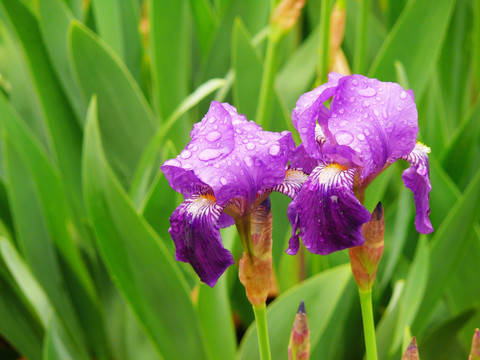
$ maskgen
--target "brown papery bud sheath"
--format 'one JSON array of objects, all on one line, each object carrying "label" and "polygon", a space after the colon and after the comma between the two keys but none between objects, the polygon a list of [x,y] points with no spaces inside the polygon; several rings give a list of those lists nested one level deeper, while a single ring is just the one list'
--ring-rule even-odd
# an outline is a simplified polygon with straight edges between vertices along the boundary
[{"label": "brown papery bud sheath", "polygon": [[288,32],[296,23],[299,17],[301,10],[305,4],[305,0],[282,0],[276,7],[271,17],[270,22],[273,27],[278,31],[282,33]]},{"label": "brown papery bud sheath", "polygon": [[472,345],[469,357],[469,360],[480,360],[480,330],[477,328],[475,331],[475,333],[472,340]]},{"label": "brown papery bud sheath", "polygon": [[310,353],[310,334],[307,317],[305,310],[304,302],[302,301],[297,312],[292,329],[291,335],[288,348],[288,352],[289,360],[308,360]]},{"label": "brown papery bud sheath", "polygon": [[372,214],[371,220],[363,225],[362,231],[365,241],[363,245],[351,248],[349,250],[350,261],[354,277],[360,290],[365,291],[369,291],[372,287],[375,277],[378,265],[383,254],[384,246],[384,230],[385,226],[384,219],[384,211],[380,201]]},{"label": "brown papery bud sheath", "polygon": [[265,303],[269,292],[269,288],[272,275],[272,216],[270,210],[270,201],[267,199],[254,210],[251,215],[250,232],[251,230],[251,252],[244,252],[239,264],[239,276],[241,283],[245,286],[247,297],[253,306],[259,306]]},{"label": "brown papery bud sheath", "polygon": [[417,360],[421,359],[419,357],[418,349],[415,337],[413,337],[404,354],[401,360]]}]

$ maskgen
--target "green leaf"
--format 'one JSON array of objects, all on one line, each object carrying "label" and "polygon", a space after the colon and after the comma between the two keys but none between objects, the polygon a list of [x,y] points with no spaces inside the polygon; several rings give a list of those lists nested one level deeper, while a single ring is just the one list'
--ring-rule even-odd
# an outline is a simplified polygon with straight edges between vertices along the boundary
[{"label": "green leaf", "polygon": [[55,71],[67,97],[75,113],[78,122],[83,126],[85,112],[87,105],[84,97],[81,91],[80,86],[75,77],[69,57],[68,44],[68,32],[70,24],[74,17],[63,0],[52,0],[50,1],[39,1],[40,14],[39,23],[45,46]]},{"label": "green leaf", "polygon": [[36,92],[41,108],[42,116],[44,117],[48,135],[51,139],[53,157],[58,164],[66,180],[65,184],[69,187],[68,196],[73,198],[77,207],[81,207],[79,196],[81,187],[80,178],[81,132],[79,126],[58,82],[43,44],[37,20],[19,0],[6,1],[2,0],[3,5],[9,16],[11,21],[15,28],[23,47]]},{"label": "green leaf", "polygon": [[[152,67],[154,90],[154,101],[159,117],[163,119],[167,119],[188,93],[188,86],[190,78],[190,53],[188,23],[188,0],[179,0],[175,1],[150,1],[150,19],[152,54]],[[187,138],[189,130],[189,124],[185,120],[174,127],[175,138],[179,141],[177,145],[183,143]],[[178,27],[179,22],[183,25]]]},{"label": "green leaf", "polygon": [[259,55],[252,45],[251,38],[241,20],[237,17],[233,30],[232,53],[233,68],[235,72],[235,80],[233,86],[233,94],[234,102],[239,112],[246,115],[248,119],[253,119],[256,113],[260,90],[263,68]]},{"label": "green leaf", "polygon": [[203,348],[198,319],[192,304],[185,281],[161,241],[143,218],[139,216],[134,206],[114,176],[104,155],[101,143],[96,111],[96,101],[93,100],[89,109],[86,130],[84,149],[83,176],[87,206],[102,256],[114,281],[144,327],[148,335],[164,358],[206,359],[206,355]]},{"label": "green leaf", "polygon": [[206,339],[206,343],[209,351],[210,359],[215,360],[234,359],[236,352],[236,337],[227,290],[227,277],[223,275],[212,289],[204,284],[199,284],[199,289],[197,309],[199,316],[200,324]]},{"label": "green leaf", "polygon": [[0,95],[0,112],[1,126],[4,131],[4,159],[8,182],[9,198],[19,245],[27,262],[58,312],[67,329],[75,332],[78,339],[82,339],[83,332],[77,328],[80,322],[88,339],[100,358],[109,352],[94,286],[86,267],[74,242],[85,238],[84,229],[79,228],[70,205],[59,173],[52,165],[36,140],[30,133],[22,121],[5,102]]},{"label": "green leaf", "polygon": [[66,360],[87,359],[84,357],[79,355],[75,350],[71,344],[65,333],[60,322],[56,316],[51,316],[50,323],[47,332],[44,344],[43,356],[43,360]]},{"label": "green leaf", "polygon": [[[287,349],[294,318],[301,300],[305,301],[310,330],[311,345],[313,349],[324,334],[330,321],[336,321],[332,317],[349,280],[351,275],[350,265],[343,265],[328,270],[307,280],[299,285],[292,288],[276,299],[267,309],[267,319],[272,359],[288,359]],[[241,343],[238,359],[252,360],[259,359],[259,353],[257,339],[256,326],[252,324]]]},{"label": "green leaf", "polygon": [[[428,80],[440,52],[453,9],[454,0],[441,0],[433,2],[429,0],[412,0],[406,7],[388,35],[369,72],[370,76],[386,81],[396,81],[394,62],[399,60],[403,65],[411,85],[416,94],[417,98],[421,97],[427,85]],[[416,32],[422,36],[412,36],[412,29]],[[426,13],[428,21],[425,21]]]},{"label": "green leaf", "polygon": [[74,20],[70,29],[70,40],[71,54],[77,76],[88,99],[96,93],[98,98],[99,124],[106,153],[121,181],[125,186],[130,181],[137,163],[146,145],[153,134],[156,127],[154,116],[138,86],[125,66],[111,50],[92,33],[81,24]]}]

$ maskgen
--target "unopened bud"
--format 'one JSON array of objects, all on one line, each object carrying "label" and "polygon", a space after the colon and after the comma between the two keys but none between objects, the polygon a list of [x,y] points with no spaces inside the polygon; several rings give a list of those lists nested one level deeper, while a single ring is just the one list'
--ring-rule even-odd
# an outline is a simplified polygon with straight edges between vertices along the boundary
[{"label": "unopened bud", "polygon": [[401,360],[417,360],[421,359],[419,357],[418,349],[415,337],[413,337],[404,354]]},{"label": "unopened bud", "polygon": [[472,340],[472,345],[469,357],[469,360],[480,360],[480,330],[477,328],[475,331],[475,333]]},{"label": "unopened bud", "polygon": [[288,352],[289,360],[308,360],[310,353],[310,334],[307,317],[305,310],[304,301],[302,301],[297,312],[292,329],[291,335],[288,348]]},{"label": "unopened bud", "polygon": [[268,198],[253,211],[250,217],[251,245],[250,251],[244,251],[243,255],[239,263],[239,276],[241,283],[245,286],[247,297],[253,306],[259,306],[265,303],[268,296],[272,273],[272,217],[270,209],[270,202]]},{"label": "unopened bud", "polygon": [[352,270],[355,279],[360,290],[367,291],[371,289],[374,281],[378,265],[383,254],[384,246],[384,230],[385,226],[384,219],[384,211],[380,202],[372,213],[371,220],[363,225],[362,231],[365,241],[363,245],[355,247],[349,249],[349,253]]},{"label": "unopened bud", "polygon": [[276,7],[272,15],[270,21],[273,28],[283,34],[289,31],[296,23],[299,17],[301,10],[305,4],[305,0],[282,0]]}]

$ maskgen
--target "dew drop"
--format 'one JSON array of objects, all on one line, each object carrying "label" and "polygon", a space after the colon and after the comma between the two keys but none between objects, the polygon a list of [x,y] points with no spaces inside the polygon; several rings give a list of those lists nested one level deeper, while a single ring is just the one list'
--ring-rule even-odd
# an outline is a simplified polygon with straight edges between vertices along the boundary
[{"label": "dew drop", "polygon": [[220,182],[222,185],[226,185],[227,183],[227,179],[224,177],[220,177]]},{"label": "dew drop", "polygon": [[278,154],[280,150],[280,146],[275,144],[271,146],[268,151],[270,155],[274,156]]},{"label": "dew drop", "polygon": [[264,139],[261,139],[260,142],[260,144],[264,145],[267,144],[268,141]]},{"label": "dew drop", "polygon": [[389,115],[388,117],[388,114],[385,109],[384,109],[382,113],[382,115],[384,119],[388,119]]},{"label": "dew drop", "polygon": [[368,118],[368,114],[366,111],[363,115],[363,116],[365,119]]},{"label": "dew drop", "polygon": [[354,102],[355,98],[354,97],[350,97],[349,100],[350,102]]},{"label": "dew drop", "polygon": [[345,110],[342,108],[341,108],[337,111],[341,114],[343,114]]},{"label": "dew drop", "polygon": [[402,106],[399,105],[395,108],[397,108],[397,110],[401,111],[403,109]]},{"label": "dew drop", "polygon": [[330,196],[330,198],[333,203],[337,203],[338,201],[338,196],[334,195]]},{"label": "dew drop", "polygon": [[[361,122],[362,120],[359,116],[357,119],[357,122]],[[368,116],[368,115],[367,114],[367,116]]]},{"label": "dew drop", "polygon": [[341,131],[337,133],[335,137],[336,137],[337,142],[341,145],[348,145],[353,142],[354,139],[351,133],[345,131]]},{"label": "dew drop", "polygon": [[370,87],[369,87],[362,89],[358,89],[357,91],[360,95],[364,96],[369,97],[375,96],[377,93],[375,89]]},{"label": "dew drop", "polygon": [[214,167],[218,169],[219,167],[220,169],[220,166],[217,162],[216,164],[215,162]]},{"label": "dew drop", "polygon": [[180,155],[182,159],[189,159],[192,155],[192,153],[188,150],[183,150]]},{"label": "dew drop", "polygon": [[381,101],[381,97],[379,96],[377,96],[376,99],[376,101]]},{"label": "dew drop", "polygon": [[183,167],[185,170],[189,170],[193,169],[193,166],[190,164],[184,164]]},{"label": "dew drop", "polygon": [[360,133],[360,134],[357,135],[358,140],[363,141],[365,140],[365,136],[364,135]]},{"label": "dew drop", "polygon": [[212,124],[217,120],[213,117],[212,117],[207,121]]},{"label": "dew drop", "polygon": [[214,128],[216,131],[218,129],[218,125],[214,125],[213,129]]},{"label": "dew drop", "polygon": [[251,157],[248,156],[243,159],[243,160],[247,166],[251,167],[253,165],[253,161]]},{"label": "dew drop", "polygon": [[370,131],[367,129],[365,129],[364,132],[365,135],[368,136],[370,135]]},{"label": "dew drop", "polygon": [[389,122],[386,127],[385,130],[386,132],[391,133],[393,130],[395,126],[396,125],[392,122]]},{"label": "dew drop", "polygon": [[247,144],[249,141],[247,139],[243,139],[243,141],[241,141],[245,144]]},{"label": "dew drop", "polygon": [[236,128],[235,131],[237,134],[242,134],[242,131],[238,128]]},{"label": "dew drop", "polygon": [[221,137],[221,133],[217,131],[214,131],[207,134],[206,139],[211,142],[213,142],[217,140]]},{"label": "dew drop", "polygon": [[362,104],[362,107],[369,107],[370,106],[370,102],[365,100]]},{"label": "dew drop", "polygon": [[304,133],[307,133],[308,132],[308,128],[304,127],[300,130]]},{"label": "dew drop", "polygon": [[404,100],[407,98],[407,93],[404,91],[402,91],[400,95],[400,97],[403,101]]},{"label": "dew drop", "polygon": [[381,115],[380,114],[379,111],[375,109],[374,111],[374,115],[377,116]]},{"label": "dew drop", "polygon": [[249,150],[251,150],[255,149],[255,144],[253,143],[248,142],[250,143],[246,144],[246,148]]},{"label": "dew drop", "polygon": [[201,151],[198,156],[200,160],[205,161],[211,160],[216,158],[220,156],[221,155],[221,151],[216,149],[205,149]]},{"label": "dew drop", "polygon": [[358,85],[358,80],[357,79],[353,79],[352,82],[353,85],[356,86]]},{"label": "dew drop", "polygon": [[171,159],[167,161],[163,164],[165,165],[179,167],[181,167],[181,163],[178,161],[174,159]]},{"label": "dew drop", "polygon": [[195,145],[194,145],[191,150],[193,152],[197,151],[198,149],[199,148]]},{"label": "dew drop", "polygon": [[240,166],[240,162],[237,161],[235,164],[237,167]]}]

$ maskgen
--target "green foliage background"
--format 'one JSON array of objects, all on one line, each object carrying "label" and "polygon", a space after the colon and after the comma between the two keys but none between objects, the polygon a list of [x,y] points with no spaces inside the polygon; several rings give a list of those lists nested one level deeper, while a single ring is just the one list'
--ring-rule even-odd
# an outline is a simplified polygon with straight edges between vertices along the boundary
[{"label": "green foliage background", "polygon": [[[17,350],[1,347],[0,359],[16,358],[15,351],[31,359],[257,359],[258,353],[253,315],[237,275],[238,266],[232,266],[213,289],[200,283],[188,264],[174,262],[174,244],[168,234],[168,218],[181,199],[168,185],[159,168],[163,161],[178,154],[188,141],[192,125],[203,117],[211,100],[229,101],[250,119],[254,119],[258,105],[272,1],[246,0],[0,0],[0,334]],[[395,163],[368,188],[365,205],[371,210],[381,199],[386,213],[386,246],[373,292],[379,359],[399,359],[411,334],[417,337],[422,359],[467,359],[474,328],[480,326],[480,235],[477,210],[480,199],[479,145],[480,123],[480,3],[475,0],[371,0],[363,73],[384,81],[395,81],[414,90],[419,113],[420,137],[430,147],[431,199],[433,234],[421,237],[415,230],[413,196],[403,185],[399,176],[407,164]],[[267,308],[273,359],[286,359],[289,334],[298,303],[305,299],[311,329],[312,359],[363,359],[364,344],[358,297],[345,251],[324,257],[302,253],[294,258],[284,253],[291,229],[286,218],[287,198],[273,194],[274,238],[274,265],[278,287],[277,297]],[[272,116],[261,125],[269,131],[293,130],[289,116],[297,98],[315,84],[320,56],[320,0],[308,0],[297,25],[280,42],[276,58]],[[355,55],[359,0],[348,0],[345,37],[341,48],[351,65]],[[233,228],[221,232],[226,246],[239,258],[242,250]]]}]

